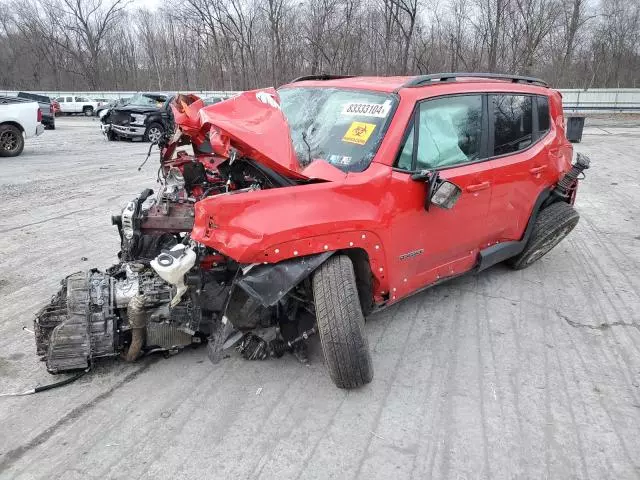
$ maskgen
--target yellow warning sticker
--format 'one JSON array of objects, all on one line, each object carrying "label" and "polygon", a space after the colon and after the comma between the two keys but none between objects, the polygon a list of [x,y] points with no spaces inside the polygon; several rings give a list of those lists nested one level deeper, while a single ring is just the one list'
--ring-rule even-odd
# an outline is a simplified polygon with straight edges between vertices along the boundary
[{"label": "yellow warning sticker", "polygon": [[375,124],[353,121],[348,130],[345,134],[342,139],[345,142],[352,143],[360,145],[364,145],[368,139],[371,135],[376,126]]}]

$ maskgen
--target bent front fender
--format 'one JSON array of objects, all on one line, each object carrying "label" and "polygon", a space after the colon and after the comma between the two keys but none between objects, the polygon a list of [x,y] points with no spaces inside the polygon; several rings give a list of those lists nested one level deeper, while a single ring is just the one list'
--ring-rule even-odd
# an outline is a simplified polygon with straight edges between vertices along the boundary
[{"label": "bent front fender", "polygon": [[316,269],[330,257],[335,252],[326,252],[319,254],[296,258],[291,258],[275,264],[266,264],[255,266],[246,274],[235,282],[240,287],[248,294],[266,307],[273,306],[298,284],[309,276]]}]

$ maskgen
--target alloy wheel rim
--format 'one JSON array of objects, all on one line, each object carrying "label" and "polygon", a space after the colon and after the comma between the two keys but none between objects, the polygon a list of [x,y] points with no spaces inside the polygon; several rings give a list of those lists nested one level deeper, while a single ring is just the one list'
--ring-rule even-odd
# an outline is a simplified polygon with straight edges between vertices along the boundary
[{"label": "alloy wheel rim", "polygon": [[0,135],[0,147],[4,150],[9,151],[13,150],[17,148],[18,140],[15,134],[11,132],[5,132]]},{"label": "alloy wheel rim", "polygon": [[161,136],[162,135],[160,129],[156,127],[150,129],[148,135],[149,140],[153,143],[157,143]]}]

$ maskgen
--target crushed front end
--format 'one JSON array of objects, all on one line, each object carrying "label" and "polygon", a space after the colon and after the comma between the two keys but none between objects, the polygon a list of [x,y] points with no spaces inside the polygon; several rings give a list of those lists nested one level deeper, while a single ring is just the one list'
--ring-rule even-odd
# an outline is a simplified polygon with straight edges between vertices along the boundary
[{"label": "crushed front end", "polygon": [[178,98],[173,107],[178,119],[176,133],[160,142],[159,190],[146,189],[124,207],[121,213],[112,217],[121,239],[119,262],[103,272],[96,269],[72,274],[62,280],[60,291],[36,314],[35,327],[37,353],[45,361],[49,372],[56,373],[86,368],[98,357],[119,356],[132,361],[147,353],[159,351],[172,353],[192,344],[208,343],[208,355],[214,362],[220,359],[223,348],[233,344],[246,359],[260,359],[279,356],[291,350],[304,359],[304,340],[314,332],[313,306],[308,277],[330,253],[298,258],[283,268],[265,269],[266,265],[242,264],[222,252],[194,241],[192,235],[196,207],[201,200],[293,186],[300,180],[282,174],[255,159],[261,153],[242,144],[236,146],[217,135],[215,144],[208,124],[203,130],[196,121],[196,109],[189,116],[188,106],[198,102],[195,98]]}]

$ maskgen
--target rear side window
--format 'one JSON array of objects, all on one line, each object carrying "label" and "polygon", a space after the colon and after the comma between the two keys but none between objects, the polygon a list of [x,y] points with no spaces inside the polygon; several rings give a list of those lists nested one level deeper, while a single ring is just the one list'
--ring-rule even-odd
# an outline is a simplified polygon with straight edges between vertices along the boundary
[{"label": "rear side window", "polygon": [[65,103],[68,102],[73,102],[73,98],[71,97],[66,97],[65,99]]},{"label": "rear side window", "polygon": [[549,106],[548,98],[544,96],[537,96],[536,99],[537,105],[538,127],[538,136],[541,137],[548,131],[550,127],[550,123]]},{"label": "rear side window", "polygon": [[491,95],[491,102],[493,106],[494,118],[494,156],[502,155],[520,151],[526,149],[532,144],[533,136],[533,99],[531,96],[515,95],[508,95]]}]

